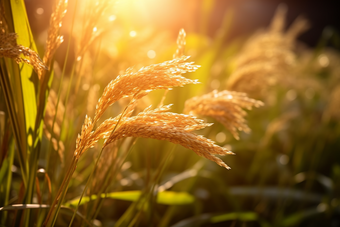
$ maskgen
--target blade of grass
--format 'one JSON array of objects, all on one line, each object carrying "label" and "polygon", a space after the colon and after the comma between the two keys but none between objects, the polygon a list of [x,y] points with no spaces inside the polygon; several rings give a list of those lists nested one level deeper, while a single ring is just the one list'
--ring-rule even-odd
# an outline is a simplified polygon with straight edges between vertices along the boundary
[{"label": "blade of grass", "polygon": [[[0,187],[2,188],[6,191],[3,192],[1,189],[1,194],[6,196],[0,200],[4,199],[5,200],[1,201],[4,206],[7,206],[9,203],[9,197],[11,189],[12,181],[12,167],[14,159],[14,155],[15,151],[14,148],[14,144],[15,143],[11,142],[9,148],[8,155],[3,164],[0,171],[0,175],[1,175],[2,170],[6,168],[6,170],[3,170],[6,172],[4,178],[3,178],[0,176],[0,184],[4,184]],[[2,226],[3,225],[5,225],[7,217],[7,212],[2,212],[4,213],[0,213],[0,218]]]},{"label": "blade of grass", "polygon": [[[165,168],[166,164],[174,150],[176,146],[175,144],[172,149],[162,161],[159,166],[158,170],[155,176],[153,181],[155,185],[152,185],[150,189],[148,189],[141,193],[141,195],[138,200],[131,205],[119,219],[116,223],[117,226],[130,226],[134,224],[139,218],[142,213],[143,209],[145,210],[145,208],[151,200],[151,196],[158,196],[156,195],[158,194],[154,195],[154,190],[157,182],[158,182],[161,175],[161,174]],[[139,211],[136,215],[136,209],[139,209]]]},{"label": "blade of grass", "polygon": [[[9,211],[18,210],[35,209],[49,209],[50,207],[50,205],[44,204],[15,204],[7,206],[3,207],[0,207],[0,211]],[[70,208],[65,206],[62,206],[61,209],[65,211],[69,211],[67,214],[70,215],[72,214],[70,212],[74,213],[72,212],[74,211]],[[86,222],[91,226],[93,226],[92,224],[87,221],[81,213],[77,212],[77,216],[79,217]]]},{"label": "blade of grass", "polygon": [[[190,204],[194,202],[194,197],[188,193],[186,192],[163,191],[158,193],[157,200],[156,200],[158,204],[169,205],[185,205]],[[130,201],[134,202],[138,200],[140,197],[142,193],[142,191],[138,190],[134,191],[126,191],[118,192],[104,193],[100,195],[100,198],[118,199],[119,200]],[[76,198],[72,200],[65,203],[64,206],[69,207],[74,207],[82,205],[98,198],[97,195],[90,195],[92,196],[87,196],[83,197],[81,202],[79,203],[80,198]]]},{"label": "blade of grass", "polygon": [[66,194],[72,175],[75,170],[77,162],[76,158],[74,157],[69,168],[57,193],[57,195],[52,204],[49,213],[48,213],[44,223],[43,226],[54,226],[55,223],[63,200]]},{"label": "blade of grass", "polygon": [[[20,127],[20,123],[25,120],[23,116],[23,118],[20,118],[22,115],[18,114],[16,114],[15,107],[16,107],[9,79],[7,75],[5,73],[7,68],[3,59],[1,59],[0,84],[1,85],[5,100],[6,105],[12,125],[15,138],[18,149],[18,155],[20,167],[21,172],[23,181],[25,186],[27,185],[27,171],[25,157],[25,150],[26,144],[24,145],[22,137],[22,132],[25,132],[25,130],[21,130]],[[11,62],[12,60],[7,59]]]},{"label": "blade of grass", "polygon": [[[133,138],[129,145],[128,146],[127,150],[121,155],[119,160],[117,161],[117,165],[114,161],[111,166],[108,170],[106,174],[104,185],[101,189],[97,194],[97,200],[96,200],[92,210],[95,211],[93,215],[91,214],[87,216],[92,218],[89,220],[94,220],[97,216],[98,215],[102,205],[105,198],[105,196],[102,200],[100,196],[102,193],[107,194],[108,189],[110,184],[117,179],[117,176],[122,167],[124,163],[124,162],[131,152],[132,148],[135,143],[137,139],[138,138]],[[114,174],[110,175],[112,171],[113,173]]]},{"label": "blade of grass", "polygon": [[[184,190],[188,192],[189,191],[193,188],[198,178],[198,174],[199,172],[204,166],[205,161],[201,160],[200,160],[189,170],[187,171],[192,171],[196,173],[192,176],[192,180],[187,183],[185,188]],[[171,219],[177,211],[177,206],[172,206],[170,207],[169,207],[163,216],[162,220],[160,222],[159,226],[162,227],[169,226]],[[159,188],[159,190],[163,190],[164,186],[162,184]],[[175,184],[178,181],[174,181]]]},{"label": "blade of grass", "polygon": [[[31,151],[33,146],[33,137],[32,133],[34,132],[36,115],[37,114],[36,95],[35,86],[39,85],[38,84],[37,77],[33,72],[32,67],[26,64],[22,63],[18,65],[20,65],[20,72],[22,89],[25,114],[26,125],[27,143],[29,151]],[[38,52],[37,51],[32,34],[30,28],[26,12],[25,6],[23,0],[11,0],[12,15],[14,26],[14,30],[18,35],[17,43],[24,46],[28,47],[34,51]]]},{"label": "blade of grass", "polygon": [[200,226],[202,225],[219,223],[227,221],[237,220],[245,222],[250,221],[256,221],[260,222],[261,226],[269,226],[269,224],[261,220],[259,220],[259,218],[257,214],[253,212],[232,212],[234,213],[216,214],[204,214],[183,220],[171,226],[172,227],[196,226]]},{"label": "blade of grass", "polygon": [[[26,126],[26,131],[29,161],[28,165],[29,169],[27,186],[25,191],[25,195],[24,199],[25,203],[31,203],[33,198],[38,160],[40,148],[40,143],[42,136],[42,125],[40,121],[39,133],[36,133],[37,127],[37,122],[39,119],[39,115],[37,115],[36,90],[36,87],[39,87],[39,81],[36,74],[33,71],[32,67],[26,64],[20,63],[20,72],[22,87],[25,112]],[[26,12],[25,5],[23,0],[11,0],[11,5],[14,25],[14,29],[18,36],[17,43],[27,47],[37,52],[34,40],[31,32],[29,23]],[[25,214],[24,226],[28,226],[30,222],[29,219],[30,215],[29,209]]]},{"label": "blade of grass", "polygon": [[[151,188],[146,195],[146,199],[147,200],[143,201],[142,208],[146,205],[150,204],[150,210],[149,225],[152,225],[152,220],[154,215],[153,208],[153,207],[158,196],[158,190],[156,190],[156,188],[160,181],[160,177],[161,177],[170,159],[170,158],[174,151],[177,145],[173,144],[171,151],[170,151],[160,164],[157,171],[155,176],[154,177]],[[142,213],[143,209],[140,209],[140,210],[133,220],[130,223],[129,227],[131,226],[132,227],[135,221],[136,222],[139,218],[139,217]]]}]

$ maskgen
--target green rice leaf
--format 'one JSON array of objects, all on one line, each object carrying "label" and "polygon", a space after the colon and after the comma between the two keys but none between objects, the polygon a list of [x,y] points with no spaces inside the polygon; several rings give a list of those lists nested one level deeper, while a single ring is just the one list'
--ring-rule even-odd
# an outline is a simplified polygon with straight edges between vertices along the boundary
[{"label": "green rice leaf", "polygon": [[[20,67],[21,83],[23,95],[23,99],[25,108],[26,129],[27,137],[27,143],[30,148],[33,144],[33,137],[32,133],[35,127],[35,122],[37,110],[36,99],[35,85],[39,85],[36,76],[33,72],[33,68],[29,65],[22,63],[21,62]],[[23,0],[11,0],[12,16],[13,17],[14,29],[18,36],[17,43],[24,46],[29,48],[37,52],[37,50],[30,28],[26,12],[25,6]]]},{"label": "green rice leaf", "polygon": [[258,215],[256,213],[252,212],[233,212],[235,213],[230,213],[218,215],[214,216],[210,219],[211,223],[217,223],[232,220],[249,221],[255,221],[258,219]]},{"label": "green rice leaf", "polygon": [[[193,196],[186,192],[161,191],[163,192],[158,192],[157,201],[158,204],[171,205],[184,205],[193,203],[195,199],[194,196]],[[134,202],[138,200],[141,195],[141,191],[137,190],[135,191],[130,191],[114,192],[106,194],[105,193],[101,194],[101,198],[106,198],[115,199]],[[92,197],[87,196],[82,198],[81,204],[80,205],[84,204],[90,201],[90,200],[94,200],[98,197],[95,195],[90,196]],[[76,198],[66,203],[65,206],[75,206],[78,204],[79,198]]]}]

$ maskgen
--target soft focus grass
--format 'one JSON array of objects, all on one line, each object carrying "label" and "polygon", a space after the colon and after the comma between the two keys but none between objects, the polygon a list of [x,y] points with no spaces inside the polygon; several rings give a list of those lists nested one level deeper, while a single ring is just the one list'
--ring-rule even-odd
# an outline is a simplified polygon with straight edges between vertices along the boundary
[{"label": "soft focus grass", "polygon": [[[250,111],[247,120],[252,132],[248,134],[241,133],[239,142],[235,140],[224,127],[208,117],[207,122],[215,122],[214,126],[199,132],[222,146],[229,145],[237,155],[223,158],[233,168],[228,171],[182,147],[167,142],[148,139],[127,139],[121,143],[115,157],[113,148],[104,150],[97,168],[93,170],[102,142],[83,154],[78,163],[56,221],[56,226],[68,226],[89,177],[93,173],[91,180],[73,221],[73,226],[87,225],[100,226],[338,226],[340,215],[340,136],[339,113],[333,115],[328,112],[332,105],[339,109],[340,101],[331,103],[332,95],[340,83],[339,68],[340,58],[339,49],[326,47],[331,42],[339,42],[336,31],[328,31],[327,35],[320,34],[320,44],[314,49],[299,43],[295,49],[297,67],[291,73],[297,77],[295,83],[301,83],[301,89],[277,85],[269,88],[264,107]],[[122,15],[128,4],[105,11],[105,16],[116,15],[115,20],[106,25],[102,16],[95,25],[104,32],[88,46],[85,52],[77,59],[81,30],[84,25],[80,19],[72,20],[73,16],[89,16],[91,4],[87,3],[77,8],[75,1],[71,1],[62,33],[67,37],[55,56],[54,76],[51,88],[60,92],[59,97],[66,111],[61,128],[60,140],[65,144],[64,156],[60,158],[48,139],[36,128],[37,105],[26,100],[28,96],[40,97],[35,87],[40,86],[30,66],[19,66],[9,59],[1,58],[1,82],[0,107],[4,114],[0,121],[1,156],[0,181],[0,217],[2,226],[24,225],[28,226],[41,225],[71,163],[76,139],[86,114],[94,110],[96,102],[107,83],[127,68],[133,66],[137,68],[170,59],[176,48],[176,38],[166,29],[156,30],[145,25],[134,25],[126,14]],[[214,89],[224,90],[227,79],[234,69],[234,59],[240,52],[247,37],[242,37],[229,43],[225,43],[233,18],[231,11],[226,13],[223,24],[218,33],[212,37],[206,34],[208,22],[201,24],[200,32],[187,30],[186,54],[201,67],[197,72],[185,75],[191,79],[198,79],[202,84],[175,88],[166,95],[165,104],[174,103],[172,111],[182,113],[185,100],[197,95],[202,95]],[[12,28],[27,45],[34,50],[35,42],[39,51],[45,47],[37,38],[40,34],[35,34],[35,41],[23,34],[30,34],[29,25],[17,29],[18,20],[28,21],[20,9],[10,5],[18,1],[5,1],[6,17],[11,18]],[[141,103],[145,107],[151,104],[158,106],[164,91],[154,91]],[[129,101],[121,100],[106,112],[104,119],[122,112]],[[205,1],[207,7],[201,12],[207,19],[212,11],[208,6],[215,1]],[[156,57],[151,59],[146,56],[149,50],[156,51]],[[301,78],[307,78],[315,87],[303,83]],[[5,104],[8,99],[13,109],[8,109]],[[89,96],[90,90],[96,86],[95,92]],[[131,31],[136,31],[137,36],[131,36]],[[73,39],[67,36],[74,33]]]}]

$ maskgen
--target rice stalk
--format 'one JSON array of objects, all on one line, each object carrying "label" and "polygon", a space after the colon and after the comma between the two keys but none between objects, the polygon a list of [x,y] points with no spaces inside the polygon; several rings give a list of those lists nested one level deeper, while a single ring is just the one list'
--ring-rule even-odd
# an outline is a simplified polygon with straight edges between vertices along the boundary
[{"label": "rice stalk", "polygon": [[81,35],[76,37],[78,45],[77,48],[77,54],[76,56],[77,60],[80,60],[89,47],[102,33],[101,26],[105,23],[99,23],[99,20],[103,17],[107,10],[114,7],[116,0],[108,0],[94,1],[84,1],[84,6],[87,8],[82,11],[87,11],[87,14],[82,15],[81,20],[83,21],[82,28],[77,29]]},{"label": "rice stalk", "polygon": [[[88,12],[79,16],[81,21],[84,22],[79,26],[75,27],[78,34],[82,34],[79,36],[75,36],[77,46],[76,49],[76,62],[78,65],[76,69],[77,81],[75,87],[75,93],[77,95],[80,84],[83,75],[79,73],[82,70],[84,58],[85,53],[94,42],[96,40],[104,35],[105,31],[103,27],[109,21],[101,22],[101,18],[106,18],[106,13],[109,9],[114,7],[116,0],[102,0],[100,1],[83,1],[83,6],[85,6],[82,11]],[[108,26],[106,29],[107,30],[111,29]]]}]

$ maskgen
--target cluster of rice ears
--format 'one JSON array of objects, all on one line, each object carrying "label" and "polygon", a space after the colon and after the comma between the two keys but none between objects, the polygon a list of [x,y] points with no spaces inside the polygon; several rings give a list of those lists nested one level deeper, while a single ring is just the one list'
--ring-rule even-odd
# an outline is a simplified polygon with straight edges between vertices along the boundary
[{"label": "cluster of rice ears", "polygon": [[[226,169],[231,169],[220,157],[234,154],[228,145],[217,144],[208,136],[198,135],[196,131],[210,127],[212,131],[227,130],[237,140],[242,139],[241,132],[250,133],[251,129],[246,122],[247,111],[268,103],[272,106],[273,88],[278,84],[290,89],[286,96],[292,100],[295,94],[309,87],[329,98],[326,110],[322,115],[322,121],[327,123],[339,118],[339,85],[331,87],[330,95],[317,85],[317,81],[304,77],[294,78],[306,69],[297,64],[296,47],[296,37],[306,30],[310,24],[301,16],[285,31],[286,7],[279,7],[269,28],[256,34],[248,40],[233,61],[234,69],[222,86],[216,86],[218,70],[218,52],[227,33],[231,18],[226,16],[214,48],[210,54],[213,69],[217,69],[208,92],[188,92],[192,96],[185,101],[183,113],[171,112],[171,105],[164,105],[167,96],[172,97],[171,89],[207,83],[210,70],[189,61],[189,56],[185,56],[186,36],[184,29],[180,30],[177,40],[177,48],[170,60],[146,66],[117,69],[118,74],[106,85],[100,96],[98,84],[90,86],[95,80],[93,68],[97,57],[101,57],[100,47],[96,54],[92,51],[103,42],[109,26],[101,21],[118,4],[114,1],[75,1],[70,34],[74,36],[67,43],[67,50],[62,70],[56,70],[58,65],[54,60],[55,53],[64,40],[60,33],[68,7],[68,0],[56,0],[53,7],[43,58],[39,57],[26,15],[24,1],[4,1],[0,3],[0,35],[1,89],[5,103],[6,112],[0,112],[1,172],[5,194],[0,212],[2,226],[12,219],[14,226],[29,226],[33,222],[38,226],[52,226],[63,222],[61,215],[63,209],[68,213],[67,225],[72,226],[77,217],[83,225],[91,225],[96,219],[106,198],[128,198],[134,202],[116,222],[116,226],[131,226],[140,221],[149,208],[151,221],[154,203],[159,202],[161,196],[168,195],[165,191],[180,180],[174,178],[159,187],[161,177],[171,158],[176,146],[163,155],[155,172],[142,191],[132,192],[127,196],[116,191],[112,192],[112,186],[126,169],[126,161],[138,138],[166,141],[186,148]],[[258,147],[264,150],[270,145],[271,138],[299,116],[299,111],[293,110],[274,119],[265,130]],[[15,151],[20,166],[21,180],[17,198],[10,200],[10,192],[12,185],[11,167],[15,161]],[[250,173],[247,177],[252,178],[260,171],[257,164],[263,158],[259,152],[249,167]],[[164,90],[163,95],[156,105],[145,105],[147,99],[158,90]],[[198,162],[191,170],[178,177],[184,179],[196,174],[203,166]],[[86,102],[78,109],[74,108],[83,90],[88,90]],[[175,211],[169,208],[159,226],[167,226]],[[237,218],[249,221],[260,219],[253,213],[239,213]],[[197,117],[210,117],[221,124],[213,125]],[[59,88],[52,89],[53,77],[58,77]],[[64,77],[70,61],[72,65],[69,78]],[[186,72],[198,76],[199,80],[185,77]],[[76,181],[86,182],[84,187],[76,188]],[[14,217],[9,218],[6,212],[16,210]],[[192,204],[192,196],[184,194],[185,198]],[[121,106],[113,115],[112,106]],[[34,207],[39,209],[37,215],[31,214]],[[74,60],[68,53],[74,47]],[[85,120],[68,121],[67,117],[82,120],[85,114]],[[39,164],[42,156],[45,160],[43,165]],[[220,216],[222,221],[231,217]],[[91,157],[91,162],[86,161],[85,157]],[[58,160],[59,166],[50,160]],[[209,216],[209,221],[218,220]],[[78,132],[70,128],[77,126]],[[98,73],[107,74],[104,69]],[[333,75],[334,82],[339,79]],[[187,192],[193,187],[189,184]],[[12,133],[15,143],[11,141]],[[54,170],[59,174],[51,174]]]}]

